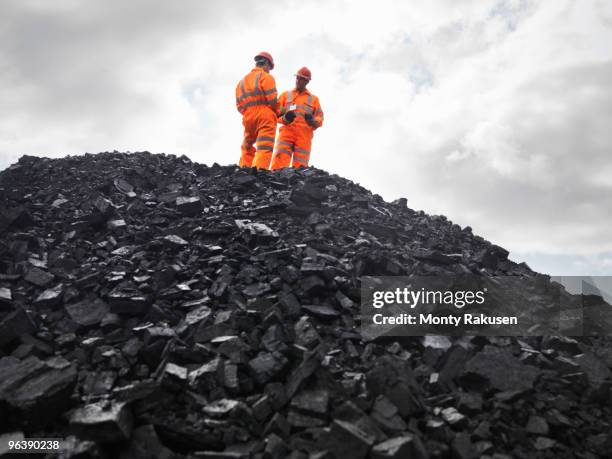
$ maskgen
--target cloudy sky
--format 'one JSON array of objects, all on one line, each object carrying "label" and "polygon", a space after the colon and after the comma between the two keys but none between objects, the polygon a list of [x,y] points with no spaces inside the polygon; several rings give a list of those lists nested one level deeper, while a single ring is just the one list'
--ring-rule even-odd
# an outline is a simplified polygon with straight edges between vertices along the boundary
[{"label": "cloudy sky", "polygon": [[329,1],[163,1],[3,0],[0,4],[0,171],[24,154],[54,157],[109,150],[162,152],[187,155],[197,162],[228,164],[238,161],[242,133],[241,119],[233,103],[236,82],[251,69],[254,54],[264,49],[272,53],[277,64],[273,72],[280,90],[290,89],[296,69],[306,64],[314,74],[309,89],[321,98],[326,124],[315,133],[311,164],[358,182],[389,200],[406,196],[410,207],[445,216],[511,251],[511,258],[542,272],[559,275],[612,275],[612,46],[612,1],[566,0]]}]

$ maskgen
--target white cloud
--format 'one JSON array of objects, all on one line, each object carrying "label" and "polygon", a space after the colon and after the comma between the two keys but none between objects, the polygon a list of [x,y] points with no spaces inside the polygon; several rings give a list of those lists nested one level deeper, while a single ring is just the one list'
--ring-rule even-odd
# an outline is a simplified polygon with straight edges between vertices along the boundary
[{"label": "white cloud", "polygon": [[530,252],[583,255],[612,250],[608,229],[612,221],[610,190],[612,123],[612,53],[608,44],[612,38],[612,5],[606,1],[476,0],[425,2],[417,6],[411,2],[296,2],[149,2],[14,1],[3,2],[0,29],[0,169],[26,153],[53,156],[118,149],[187,154],[199,162],[228,164],[238,160],[241,129],[240,117],[234,107],[234,85],[251,67],[253,54],[264,49],[274,54],[277,65],[273,72],[280,90],[291,87],[295,70],[306,64],[313,72],[312,91],[319,96],[325,111],[325,125],[315,133],[312,164],[356,181],[389,199],[406,195],[411,206],[444,215],[518,254]]}]

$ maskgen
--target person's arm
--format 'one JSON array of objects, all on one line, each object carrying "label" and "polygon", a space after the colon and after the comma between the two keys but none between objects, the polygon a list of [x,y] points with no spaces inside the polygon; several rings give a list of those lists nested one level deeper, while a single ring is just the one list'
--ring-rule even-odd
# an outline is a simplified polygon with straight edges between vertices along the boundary
[{"label": "person's arm", "polygon": [[278,117],[280,107],[277,96],[278,96],[274,77],[268,74],[264,74],[260,80],[261,90],[266,101],[272,109]]},{"label": "person's arm", "polygon": [[313,111],[311,120],[307,123],[315,130],[322,126],[323,122],[324,116],[322,109],[320,105],[319,99],[315,96],[313,103]]},{"label": "person's arm", "polygon": [[244,110],[241,105],[240,100],[241,95],[242,95],[240,87],[240,82],[239,82],[236,87],[235,91],[236,99],[236,107],[239,112],[239,113],[243,114],[244,112]]},{"label": "person's arm", "polygon": [[288,94],[287,90],[280,95],[279,102],[279,113],[277,119],[278,123],[285,125],[291,124],[289,123],[293,121],[292,116],[286,117],[287,113],[286,108]]}]

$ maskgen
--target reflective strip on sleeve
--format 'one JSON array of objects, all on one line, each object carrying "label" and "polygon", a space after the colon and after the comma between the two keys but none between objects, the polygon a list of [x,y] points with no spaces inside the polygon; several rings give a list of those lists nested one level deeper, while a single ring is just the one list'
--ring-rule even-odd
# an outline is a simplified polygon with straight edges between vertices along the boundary
[{"label": "reflective strip on sleeve", "polygon": [[272,88],[271,90],[267,90],[263,92],[264,96],[267,96],[274,95],[274,98],[275,104],[278,99],[277,92],[276,88]]},{"label": "reflective strip on sleeve", "polygon": [[306,155],[310,155],[310,151],[308,150],[298,148],[294,148],[295,152],[300,153]]},{"label": "reflective strip on sleeve", "polygon": [[257,150],[272,151],[273,151],[273,146],[265,145],[260,145],[258,144],[256,148]]},{"label": "reflective strip on sleeve", "polygon": [[274,142],[275,140],[275,138],[273,137],[265,136],[261,136],[257,138],[257,142],[263,141]]},{"label": "reflective strip on sleeve", "polygon": [[289,142],[284,141],[280,141],[280,140],[278,141],[279,145],[283,145],[287,146],[291,148],[293,147],[293,144]]}]

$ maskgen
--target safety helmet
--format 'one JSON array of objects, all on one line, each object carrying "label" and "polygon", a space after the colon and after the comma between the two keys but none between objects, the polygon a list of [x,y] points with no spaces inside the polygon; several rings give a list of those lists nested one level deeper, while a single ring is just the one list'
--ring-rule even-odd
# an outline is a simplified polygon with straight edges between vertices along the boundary
[{"label": "safety helmet", "polygon": [[254,57],[254,58],[256,62],[260,59],[258,58],[264,58],[269,61],[272,70],[274,67],[274,61],[270,53],[263,51],[259,53]]},{"label": "safety helmet", "polygon": [[311,75],[311,71],[306,67],[301,67],[297,72],[295,76],[304,78],[310,81],[312,77]]}]

